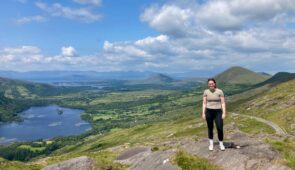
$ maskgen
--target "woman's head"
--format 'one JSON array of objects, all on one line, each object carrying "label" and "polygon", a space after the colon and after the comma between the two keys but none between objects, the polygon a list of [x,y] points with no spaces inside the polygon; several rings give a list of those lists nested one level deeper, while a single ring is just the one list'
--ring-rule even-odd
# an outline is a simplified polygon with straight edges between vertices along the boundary
[{"label": "woman's head", "polygon": [[217,87],[216,82],[214,78],[209,78],[207,82],[208,83],[208,87],[211,89],[215,89]]}]

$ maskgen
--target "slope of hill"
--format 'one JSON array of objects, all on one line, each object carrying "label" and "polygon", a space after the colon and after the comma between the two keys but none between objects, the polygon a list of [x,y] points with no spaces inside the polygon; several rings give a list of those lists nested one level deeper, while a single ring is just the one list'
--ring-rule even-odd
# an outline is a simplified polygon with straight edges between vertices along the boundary
[{"label": "slope of hill", "polygon": [[285,129],[285,131],[291,134],[295,135],[295,111],[294,113],[295,107],[295,88],[293,88],[295,85],[295,79],[294,79],[275,85],[277,86],[270,87],[266,90],[261,93],[257,93],[254,97],[249,98],[242,103],[237,105],[235,110],[240,113],[252,115],[261,117],[274,122],[280,126]]},{"label": "slope of hill", "polygon": [[78,87],[80,88],[74,87],[59,87],[46,84],[32,82],[19,80],[4,78],[0,77],[0,92],[4,93],[4,96],[11,99],[16,98],[34,98],[38,96],[51,96],[58,95],[63,93],[76,92],[84,88],[87,89],[87,87]]},{"label": "slope of hill", "polygon": [[232,67],[215,76],[217,82],[233,84],[256,84],[264,81],[268,79],[271,76],[263,75],[260,74],[244,68],[242,67]]},{"label": "slope of hill", "polygon": [[80,91],[84,89],[89,89],[89,87],[58,87],[45,84],[36,83],[5,78],[0,78],[0,122],[20,120],[20,117],[16,113],[21,111],[33,105],[40,105],[48,103],[45,98],[47,97],[60,95],[67,94]]},{"label": "slope of hill", "polygon": [[294,79],[295,79],[295,73],[281,72],[276,73],[274,76],[273,76],[265,81],[262,82],[254,86],[262,86],[268,84],[273,86],[278,84],[281,83]]}]

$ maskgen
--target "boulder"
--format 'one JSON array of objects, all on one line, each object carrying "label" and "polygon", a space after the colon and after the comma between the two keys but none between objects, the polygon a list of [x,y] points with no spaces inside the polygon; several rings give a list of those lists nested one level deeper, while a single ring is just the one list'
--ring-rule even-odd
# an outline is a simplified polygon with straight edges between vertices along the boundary
[{"label": "boulder", "polygon": [[80,157],[79,157],[68,160],[62,162],[47,166],[42,170],[94,170],[94,160],[86,156],[82,156]]}]

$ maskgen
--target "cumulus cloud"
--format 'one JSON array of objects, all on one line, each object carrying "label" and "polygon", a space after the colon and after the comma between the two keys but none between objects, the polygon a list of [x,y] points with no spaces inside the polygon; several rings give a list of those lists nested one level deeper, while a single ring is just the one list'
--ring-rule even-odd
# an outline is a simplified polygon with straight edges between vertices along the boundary
[{"label": "cumulus cloud", "polygon": [[169,39],[169,37],[165,35],[160,35],[156,37],[150,37],[150,36],[144,39],[138,40],[135,42],[136,45],[141,46],[149,46],[156,43],[163,43],[168,41]]},{"label": "cumulus cloud", "polygon": [[175,5],[164,5],[161,7],[155,6],[145,9],[144,13],[140,17],[142,21],[147,22],[148,22],[150,26],[161,32],[166,34],[178,36],[182,36],[186,34],[189,27],[193,27],[193,13],[190,8],[183,9]]},{"label": "cumulus cloud", "polygon": [[102,16],[101,14],[93,13],[90,9],[86,8],[81,8],[73,9],[75,8],[66,7],[58,3],[55,3],[51,5],[45,4],[47,3],[37,2],[36,5],[39,8],[45,11],[50,15],[55,16],[59,16],[74,20],[77,20],[88,23],[94,22],[99,20],[103,17]]},{"label": "cumulus cloud", "polygon": [[[23,62],[29,62],[36,63],[35,68],[45,65],[51,68],[60,68],[65,67],[69,69],[91,69],[99,71],[141,70],[147,70],[163,72],[180,72],[192,70],[197,70],[201,72],[210,72],[217,69],[222,70],[231,66],[238,65],[243,66],[258,71],[263,71],[274,73],[283,69],[294,72],[295,38],[295,34],[294,29],[288,27],[288,23],[294,23],[295,13],[294,2],[290,0],[283,0],[279,1],[271,0],[267,1],[263,0],[233,0],[229,1],[221,0],[209,0],[202,3],[195,1],[190,1],[190,3],[169,3],[161,5],[152,5],[143,10],[140,16],[140,20],[160,33],[156,36],[150,36],[133,41],[114,41],[112,42],[107,40],[103,43],[102,50],[96,54],[83,56],[78,55],[76,49],[71,46],[65,46],[61,48],[61,53],[54,56],[47,56],[41,53],[40,48],[29,46],[24,46],[16,48],[2,48],[0,51],[0,63],[5,67],[17,68]],[[64,11],[53,10],[53,5],[45,5],[44,9],[51,8],[52,15],[65,16]],[[27,57],[26,61],[22,60],[20,56]]]},{"label": "cumulus cloud", "polygon": [[68,57],[72,57],[76,55],[76,50],[71,46],[67,47],[62,47],[61,50],[61,55],[64,56]]},{"label": "cumulus cloud", "polygon": [[153,28],[163,33],[171,35],[187,35],[187,33],[194,32],[194,29],[201,27],[205,27],[212,30],[227,31],[239,30],[250,24],[254,24],[260,22],[267,22],[282,14],[294,15],[295,11],[295,4],[293,0],[283,0],[279,1],[273,0],[234,0],[230,1],[226,0],[210,0],[200,4],[196,3],[191,3],[187,5],[178,6],[174,4],[165,4],[160,7],[158,6],[152,6],[144,10],[143,14],[141,16],[141,20],[148,23]]}]

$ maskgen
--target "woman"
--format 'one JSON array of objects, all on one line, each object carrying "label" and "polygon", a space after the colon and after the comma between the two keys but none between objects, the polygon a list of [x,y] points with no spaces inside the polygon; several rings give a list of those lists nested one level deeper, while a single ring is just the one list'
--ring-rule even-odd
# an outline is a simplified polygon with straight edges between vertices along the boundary
[{"label": "woman", "polygon": [[203,101],[202,118],[207,120],[207,124],[208,130],[209,146],[209,150],[212,151],[213,149],[213,130],[214,126],[213,122],[215,119],[215,122],[218,134],[219,144],[221,150],[225,150],[225,148],[223,144],[223,119],[225,118],[226,114],[226,108],[225,103],[224,94],[222,90],[217,88],[216,83],[216,81],[212,78],[211,78],[207,80],[208,86],[209,89],[205,89],[203,96]]}]

